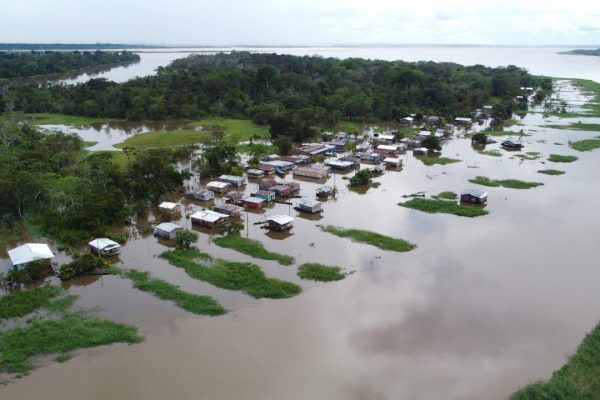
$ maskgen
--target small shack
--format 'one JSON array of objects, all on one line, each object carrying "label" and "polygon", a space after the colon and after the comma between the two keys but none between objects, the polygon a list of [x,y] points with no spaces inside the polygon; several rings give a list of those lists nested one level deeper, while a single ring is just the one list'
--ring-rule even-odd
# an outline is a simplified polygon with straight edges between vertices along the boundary
[{"label": "small shack", "polygon": [[242,204],[246,207],[255,209],[259,209],[263,208],[265,200],[262,198],[253,196],[249,196],[242,199]]},{"label": "small shack", "polygon": [[213,210],[219,213],[221,213],[230,216],[230,217],[239,218],[241,217],[245,207],[241,207],[233,204],[222,204],[214,207]]},{"label": "small shack", "polygon": [[227,183],[235,187],[240,187],[246,184],[246,180],[244,177],[232,175],[221,175],[218,179],[218,181]]},{"label": "small shack", "polygon": [[269,218],[267,222],[268,229],[278,231],[283,231],[291,229],[293,226],[294,218],[290,216],[286,215],[276,215]]},{"label": "small shack", "polygon": [[218,181],[210,181],[206,186],[207,189],[214,192],[219,193],[223,193],[227,191],[228,191],[231,186],[229,183]]},{"label": "small shack", "polygon": [[8,254],[12,264],[17,269],[22,269],[29,263],[40,260],[49,260],[55,256],[47,244],[39,243],[27,243],[8,251]]},{"label": "small shack", "polygon": [[193,193],[193,198],[200,201],[209,201],[214,199],[214,192],[213,192],[209,190],[199,190]]},{"label": "small shack", "polygon": [[350,169],[354,167],[355,163],[351,161],[341,160],[332,160],[324,162],[326,165],[334,169],[339,170],[345,171]]},{"label": "small shack", "polygon": [[275,200],[276,194],[275,192],[268,190],[260,190],[252,194],[252,196],[263,199],[264,201],[271,202]]},{"label": "small shack", "polygon": [[293,177],[299,177],[317,179],[323,179],[329,177],[330,173],[328,167],[316,166],[300,166],[293,170]]},{"label": "small shack", "polygon": [[290,187],[293,193],[296,193],[300,191],[300,184],[297,182],[290,181],[286,182],[281,183],[286,186]]},{"label": "small shack", "polygon": [[375,138],[378,143],[385,144],[391,144],[395,142],[396,136],[393,134],[379,134],[379,136]]},{"label": "small shack", "polygon": [[402,161],[401,157],[388,157],[383,160],[386,167],[394,168],[398,168],[402,166]]},{"label": "small shack", "polygon": [[277,197],[281,197],[286,198],[291,196],[292,194],[292,190],[289,186],[281,184],[280,185],[276,185],[268,189],[271,191],[275,193]]},{"label": "small shack", "polygon": [[266,179],[261,179],[258,184],[259,190],[262,191],[267,190],[272,187],[276,186],[278,183],[277,181],[273,179],[265,178]]},{"label": "small shack", "polygon": [[472,122],[471,118],[463,117],[456,117],[455,120],[456,125],[461,125],[463,126],[471,124]]},{"label": "small shack", "polygon": [[154,235],[160,237],[171,240],[175,239],[177,232],[183,229],[180,225],[168,222],[164,222],[154,227],[153,232]]},{"label": "small shack", "polygon": [[191,215],[191,221],[201,226],[209,228],[213,228],[224,224],[228,221],[229,217],[227,214],[224,214],[210,210],[202,210],[204,211],[199,211]]},{"label": "small shack", "polygon": [[264,177],[265,173],[263,170],[259,169],[249,169],[246,171],[248,178],[253,179],[259,179]]},{"label": "small shack", "polygon": [[161,202],[163,203],[159,204],[158,208],[161,213],[168,214],[177,214],[181,212],[181,204],[170,202]]},{"label": "small shack", "polygon": [[378,145],[377,148],[377,152],[382,155],[387,156],[391,156],[396,155],[400,152],[397,145]]},{"label": "small shack", "polygon": [[322,206],[323,205],[319,202],[307,199],[301,199],[294,207],[296,210],[313,214],[319,213],[323,211]]},{"label": "small shack", "polygon": [[468,189],[461,192],[460,199],[461,203],[465,203],[485,205],[487,202],[488,193],[477,189]]},{"label": "small shack", "polygon": [[103,257],[112,256],[116,255],[120,253],[121,245],[114,241],[110,239],[106,238],[98,238],[93,240],[88,243],[91,252]]},{"label": "small shack", "polygon": [[256,168],[264,172],[264,175],[272,175],[275,173],[275,169],[273,167],[265,165],[261,165]]},{"label": "small shack", "polygon": [[225,192],[223,199],[226,203],[230,204],[237,205],[241,204],[242,199],[245,195],[242,192],[230,191],[226,193]]},{"label": "small shack", "polygon": [[425,156],[427,155],[429,150],[427,148],[423,147],[419,148],[415,148],[413,151],[413,155],[416,156]]}]

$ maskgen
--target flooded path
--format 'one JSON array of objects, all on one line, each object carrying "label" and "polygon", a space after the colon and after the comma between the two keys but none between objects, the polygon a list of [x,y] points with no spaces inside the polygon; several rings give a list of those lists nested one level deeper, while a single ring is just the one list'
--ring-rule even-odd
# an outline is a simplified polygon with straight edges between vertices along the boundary
[{"label": "flooded path", "polygon": [[[479,154],[466,138],[453,138],[444,145],[442,155],[463,160],[459,164],[427,166],[407,152],[403,171],[389,171],[378,179],[382,186],[360,194],[346,189],[341,174],[328,179],[340,189],[337,199],[326,202],[321,220],[305,219],[287,205],[278,204],[261,214],[249,213],[242,235],[262,241],[267,249],[296,256],[296,265],[288,267],[256,259],[214,245],[203,231],[197,247],[213,256],[258,263],[266,274],[299,283],[305,292],[287,300],[259,300],[188,278],[185,272],[156,257],[169,246],[148,235],[129,240],[118,259],[119,266],[146,270],[193,293],[211,295],[232,312],[220,317],[198,317],[187,313],[166,302],[131,288],[130,282],[110,276],[73,280],[69,291],[80,295],[79,306],[98,307],[100,315],[139,326],[147,341],[133,346],[119,345],[80,351],[65,364],[51,363],[0,389],[1,398],[28,399],[39,396],[48,399],[238,399],[502,399],[531,381],[548,378],[572,354],[585,335],[600,319],[600,269],[596,263],[600,234],[600,214],[597,210],[600,175],[600,153],[570,150],[567,141],[598,136],[598,132],[559,130],[540,127],[566,120],[531,113],[511,129],[531,135],[511,138],[523,142],[525,151],[542,152],[540,160],[519,160],[502,149],[502,158]],[[473,219],[441,214],[427,214],[397,206],[403,195],[423,191],[429,194],[475,187],[466,181],[478,175],[501,179],[511,178],[545,183],[529,191],[487,187],[489,215]],[[386,252],[321,232],[317,223],[370,230],[411,241],[419,247],[408,253]],[[295,275],[298,263],[321,262],[357,271],[343,281],[322,284],[302,281]],[[253,223],[278,212],[297,217],[291,236],[273,238]],[[544,160],[552,153],[579,156],[579,160],[570,164],[553,164]],[[301,181],[301,195],[311,198],[322,182]],[[556,167],[567,172],[562,176],[545,176],[536,170]],[[575,100],[578,95],[567,84],[560,95]],[[257,185],[251,182],[245,190],[253,191]],[[485,150],[500,149],[494,143]],[[190,228],[185,217],[180,222]]]}]

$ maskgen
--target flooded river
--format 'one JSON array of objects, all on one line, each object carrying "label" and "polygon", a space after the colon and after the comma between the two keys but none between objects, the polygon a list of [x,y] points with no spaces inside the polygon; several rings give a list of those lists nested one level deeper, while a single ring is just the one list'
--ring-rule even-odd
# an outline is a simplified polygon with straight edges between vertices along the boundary
[{"label": "flooded river", "polygon": [[[1,399],[165,399],[447,399],[502,399],[529,382],[547,378],[572,354],[585,335],[600,319],[600,272],[597,261],[600,215],[597,211],[600,153],[570,150],[567,141],[595,137],[597,133],[549,129],[541,126],[562,120],[531,113],[511,129],[529,134],[511,138],[526,145],[523,151],[541,152],[540,160],[521,160],[501,149],[502,157],[483,156],[471,147],[470,140],[455,136],[443,146],[443,155],[463,160],[457,164],[426,166],[408,151],[402,171],[389,171],[377,179],[382,185],[363,194],[348,190],[340,173],[327,180],[340,189],[336,198],[325,202],[321,220],[307,217],[281,203],[260,213],[245,213],[242,235],[262,241],[267,249],[296,257],[296,265],[288,267],[256,259],[213,245],[207,232],[200,232],[199,249],[225,259],[257,262],[267,275],[300,283],[304,293],[288,300],[260,300],[189,278],[183,271],[156,257],[171,245],[146,234],[129,239],[117,261],[118,266],[148,271],[193,293],[211,295],[231,311],[220,317],[198,317],[131,287],[131,282],[112,276],[80,278],[67,283],[70,292],[80,295],[78,306],[99,308],[99,315],[139,326],[146,339],[142,344],[112,346],[80,351],[67,363],[50,363],[0,389]],[[441,214],[429,214],[396,206],[404,195],[422,191],[431,193],[475,187],[466,181],[478,175],[541,182],[545,185],[529,190],[487,188],[489,215],[473,219]],[[370,230],[411,241],[419,246],[409,253],[386,252],[319,231],[317,223]],[[333,264],[356,272],[341,282],[315,283],[298,279],[295,266],[306,261]],[[294,229],[287,236],[271,235],[253,223],[277,212],[296,217]],[[555,164],[545,161],[550,153],[577,155],[579,160],[570,164]],[[312,199],[321,182],[301,181],[301,195]],[[560,95],[575,105],[583,99],[565,83]],[[564,176],[546,176],[535,171],[550,168],[565,170]],[[188,213],[202,204],[185,201]],[[251,192],[258,186],[250,181],[245,190]],[[191,229],[190,220],[182,217],[180,223]],[[485,150],[500,149],[494,143]],[[152,215],[140,226],[155,219]]]}]

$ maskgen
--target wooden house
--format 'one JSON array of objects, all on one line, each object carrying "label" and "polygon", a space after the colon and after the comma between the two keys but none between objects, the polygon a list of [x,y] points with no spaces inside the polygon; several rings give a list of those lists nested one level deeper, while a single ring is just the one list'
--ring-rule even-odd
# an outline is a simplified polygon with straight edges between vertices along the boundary
[{"label": "wooden house", "polygon": [[389,168],[398,168],[402,166],[402,161],[401,157],[386,157],[383,162],[384,162],[384,165]]},{"label": "wooden house", "polygon": [[269,190],[275,192],[276,196],[279,197],[286,198],[292,196],[292,188],[286,185],[280,184],[269,188]]},{"label": "wooden house", "polygon": [[262,191],[269,190],[270,188],[275,186],[279,184],[278,183],[276,180],[268,178],[263,178],[265,179],[261,179],[258,184],[259,190]]},{"label": "wooden house", "polygon": [[275,200],[276,194],[275,192],[268,190],[260,190],[252,194],[252,196],[255,197],[260,198],[267,202],[271,202]]},{"label": "wooden house", "polygon": [[194,199],[201,201],[209,201],[214,199],[214,192],[213,192],[209,190],[199,190],[195,192],[192,195]]},{"label": "wooden house", "polygon": [[299,177],[317,179],[323,179],[329,177],[330,174],[329,169],[330,168],[318,166],[299,166],[293,170],[293,177]]},{"label": "wooden house", "polygon": [[246,195],[242,192],[230,191],[226,193],[225,193],[223,197],[223,199],[226,203],[236,205],[240,205],[243,197]]},{"label": "wooden house", "polygon": [[242,204],[246,207],[255,209],[259,209],[263,208],[265,201],[264,199],[259,197],[253,196],[247,196],[249,197],[244,197],[242,200]]},{"label": "wooden house", "polygon": [[427,148],[423,147],[419,148],[417,148],[413,149],[413,155],[416,156],[427,156],[429,151]]},{"label": "wooden house", "polygon": [[179,214],[181,211],[181,204],[170,202],[161,202],[163,203],[159,204],[158,208],[161,213],[171,215],[175,214]]},{"label": "wooden house", "polygon": [[259,169],[248,169],[246,172],[249,179],[259,179],[264,177],[265,173],[263,170]]},{"label": "wooden house", "polygon": [[268,229],[278,231],[283,231],[291,229],[293,226],[294,218],[287,215],[276,215],[269,218],[267,222]]},{"label": "wooden house", "polygon": [[234,187],[240,187],[246,184],[246,180],[244,177],[232,175],[223,175],[219,176],[218,181],[227,183]]},{"label": "wooden house", "polygon": [[275,173],[275,169],[273,167],[265,165],[260,165],[256,168],[259,170],[260,170],[264,172],[264,175],[272,175]]},{"label": "wooden house", "polygon": [[217,212],[218,213],[224,214],[234,218],[239,218],[241,217],[245,207],[241,207],[233,204],[222,204],[214,207],[213,210]]},{"label": "wooden house", "polygon": [[322,206],[323,205],[319,202],[307,199],[302,199],[296,203],[294,207],[296,210],[313,214],[319,213],[323,211]]},{"label": "wooden house", "polygon": [[171,240],[175,239],[177,232],[183,229],[182,227],[178,225],[173,223],[165,222],[155,226],[153,230],[153,234],[160,237]]},{"label": "wooden house", "polygon": [[50,260],[55,256],[47,244],[39,243],[27,243],[8,251],[8,255],[15,269],[22,269],[29,263],[40,260],[48,260],[48,264],[50,265]]},{"label": "wooden house", "polygon": [[214,192],[219,193],[224,193],[228,191],[231,186],[229,183],[218,181],[210,181],[206,186],[207,189]]},{"label": "wooden house", "polygon": [[89,242],[88,244],[91,252],[96,254],[101,257],[108,256],[113,256],[119,254],[121,249],[121,245],[114,241],[110,239],[106,238],[98,238]]},{"label": "wooden house", "polygon": [[228,222],[229,218],[229,215],[214,211],[210,210],[202,210],[204,211],[199,211],[191,215],[191,222],[203,227],[212,228],[222,225]]},{"label": "wooden house", "polygon": [[477,189],[467,189],[462,192],[460,196],[460,202],[465,203],[485,205],[487,202],[488,193]]}]

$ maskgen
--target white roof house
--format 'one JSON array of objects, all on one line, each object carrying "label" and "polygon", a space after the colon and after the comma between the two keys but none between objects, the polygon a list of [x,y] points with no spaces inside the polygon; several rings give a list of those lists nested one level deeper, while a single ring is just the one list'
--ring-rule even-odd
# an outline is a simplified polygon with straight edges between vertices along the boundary
[{"label": "white roof house", "polygon": [[378,144],[377,149],[381,150],[390,151],[396,151],[398,150],[398,146],[396,145],[379,145]]},{"label": "white roof house", "polygon": [[399,157],[388,157],[384,159],[383,162],[388,165],[392,165],[398,167],[402,165],[402,159]]},{"label": "white roof house", "polygon": [[98,238],[89,242],[88,245],[96,249],[101,250],[107,250],[120,247],[120,245],[116,242],[110,239],[106,238]]},{"label": "white roof house", "polygon": [[391,134],[380,134],[378,137],[378,139],[383,140],[388,140],[393,141],[395,139],[395,135]]},{"label": "white roof house", "polygon": [[472,122],[471,118],[465,117],[456,117],[455,120],[455,122],[460,123],[470,123]]},{"label": "white roof house", "polygon": [[178,209],[181,205],[177,203],[169,202],[162,202],[158,207],[163,210],[170,211],[174,211]]},{"label": "white roof house", "polygon": [[268,219],[268,220],[280,225],[285,225],[291,223],[295,220],[293,217],[286,215],[275,215],[269,218]]},{"label": "white roof house", "polygon": [[15,248],[8,251],[8,254],[13,266],[17,267],[34,261],[45,259],[50,259],[54,257],[53,253],[47,244],[35,243],[27,243]]},{"label": "white roof house", "polygon": [[487,192],[482,191],[478,189],[467,189],[463,191],[462,190],[461,195],[467,195],[482,199],[483,199],[487,198],[488,194]]},{"label": "white roof house", "polygon": [[201,211],[198,211],[191,215],[191,219],[201,221],[212,223],[216,222],[220,219],[230,217],[226,214],[224,214],[210,210],[205,210]]},{"label": "white roof house", "polygon": [[182,228],[181,226],[173,223],[168,222],[164,222],[156,226],[155,229],[156,229],[169,233],[177,230]]},{"label": "white roof house", "polygon": [[418,136],[425,137],[430,136],[432,132],[425,130],[418,132]]}]

